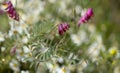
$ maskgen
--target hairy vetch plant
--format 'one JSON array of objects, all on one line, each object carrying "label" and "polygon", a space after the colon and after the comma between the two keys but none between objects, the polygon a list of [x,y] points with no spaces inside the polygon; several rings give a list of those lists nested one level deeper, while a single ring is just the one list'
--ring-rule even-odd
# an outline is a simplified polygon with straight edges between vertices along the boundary
[{"label": "hairy vetch plant", "polygon": [[[69,0],[5,0],[1,0],[1,4],[4,8],[4,10],[0,9],[0,27],[7,26],[8,28],[4,31],[0,31],[0,73],[7,73],[7,71],[10,73],[22,73],[76,73],[109,73],[113,72],[114,67],[116,66],[115,72],[120,67],[117,65],[119,61],[119,51],[118,47],[113,45],[118,45],[119,44],[115,41],[112,46],[105,46],[106,42],[105,40],[104,42],[103,35],[107,40],[107,38],[112,42],[112,40],[117,40],[114,38],[113,31],[109,38],[108,37],[109,36],[105,36],[106,32],[109,32],[105,26],[106,25],[100,25],[99,24],[100,28],[96,28],[98,27],[92,23],[88,23],[89,20],[94,16],[94,7],[92,6],[93,8],[86,8],[86,10],[83,16],[82,14],[83,10],[85,9],[81,7],[79,3],[80,3],[84,2],[84,1],[78,0],[73,0],[75,1]],[[14,19],[12,20],[8,20],[5,14],[6,13],[10,18]],[[87,25],[83,25],[79,28],[80,24],[89,24]],[[101,34],[101,30],[105,32]],[[85,0],[86,3],[87,1],[91,2],[89,1],[91,0]],[[80,15],[82,15],[80,19],[79,18]]]}]

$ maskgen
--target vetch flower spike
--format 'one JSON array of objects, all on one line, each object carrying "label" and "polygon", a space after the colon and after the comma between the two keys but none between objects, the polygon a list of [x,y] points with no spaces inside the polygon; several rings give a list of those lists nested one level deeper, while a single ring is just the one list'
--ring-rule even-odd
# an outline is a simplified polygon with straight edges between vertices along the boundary
[{"label": "vetch flower spike", "polygon": [[88,9],[84,15],[80,18],[78,22],[78,26],[79,26],[83,23],[86,23],[93,15],[94,17],[94,13],[92,8],[88,8]]},{"label": "vetch flower spike", "polygon": [[19,14],[18,14],[13,6],[14,5],[10,2],[12,1],[8,1],[4,3],[3,2],[3,6],[4,6],[6,11],[9,16],[10,17],[15,20],[18,21],[19,21]]},{"label": "vetch flower spike", "polygon": [[65,31],[66,32],[70,27],[68,23],[60,23],[62,24],[58,25],[58,31],[60,35],[63,35]]}]

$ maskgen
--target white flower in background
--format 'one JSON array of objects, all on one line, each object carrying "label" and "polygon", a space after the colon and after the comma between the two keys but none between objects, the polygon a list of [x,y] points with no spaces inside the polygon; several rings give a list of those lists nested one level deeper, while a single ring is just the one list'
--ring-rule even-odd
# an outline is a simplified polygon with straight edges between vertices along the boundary
[{"label": "white flower in background", "polygon": [[117,49],[117,51],[116,58],[120,59],[120,50]]},{"label": "white flower in background", "polygon": [[22,41],[22,43],[28,43],[28,37],[27,36],[23,36]]},{"label": "white flower in background", "polygon": [[25,23],[26,22],[21,21],[19,26],[17,27],[20,27],[22,30],[26,35],[26,36],[23,37],[25,38],[30,38],[30,33],[29,35],[28,28],[30,27],[29,24]]},{"label": "white flower in background", "polygon": [[18,72],[20,71],[20,67],[19,69],[20,66],[18,61],[14,59],[12,59],[12,60],[9,64],[10,67],[13,71]]},{"label": "white flower in background", "polygon": [[87,35],[85,31],[81,30],[78,34],[73,34],[71,35],[71,39],[73,42],[74,43],[78,46],[82,44],[83,43],[88,41]]},{"label": "white flower in background", "polygon": [[120,73],[120,66],[118,66],[114,68],[114,73]]},{"label": "white flower in background", "polygon": [[67,10],[63,13],[67,16],[71,16],[72,12],[72,10],[70,8],[69,10]]},{"label": "white flower in background", "polygon": [[66,2],[62,0],[59,2],[60,4],[59,10],[58,8],[59,13],[63,12],[64,13],[66,9]]},{"label": "white flower in background", "polygon": [[82,42],[80,42],[80,37],[77,35],[73,34],[72,33],[71,38],[73,42],[74,43],[78,45]]},{"label": "white flower in background", "polygon": [[29,71],[27,69],[26,71],[22,70],[21,73],[29,73]]},{"label": "white flower in background", "polygon": [[94,36],[96,37],[95,41],[89,46],[88,51],[89,52],[87,52],[89,56],[90,56],[93,61],[96,61],[98,58],[100,51],[105,51],[105,48],[102,42],[102,37],[103,36],[99,35]]},{"label": "white flower in background", "polygon": [[50,72],[54,71],[52,70],[57,66],[49,62],[47,63],[46,64],[46,65]]},{"label": "white flower in background", "polygon": [[23,20],[27,23],[25,24],[33,24],[39,21],[40,17],[39,19],[40,13],[44,11],[44,7],[46,3],[45,2],[45,1],[38,0],[34,1],[35,0],[31,0],[26,2],[25,3],[23,6],[24,7],[20,7],[23,9],[24,8],[25,13],[22,13],[20,14],[22,19]]},{"label": "white flower in background", "polygon": [[28,26],[29,28],[28,24],[21,20],[19,25],[20,29],[21,27],[24,31],[27,30]]},{"label": "white flower in background", "polygon": [[23,31],[21,27],[17,26],[17,24],[13,21],[12,21],[9,23],[11,28],[9,31],[8,36],[10,37],[14,35],[21,34],[22,34]]},{"label": "white flower in background", "polygon": [[81,12],[81,16],[84,16],[87,10],[88,9],[83,9]]},{"label": "white flower in background", "polygon": [[27,36],[29,39],[30,35],[28,32],[27,27],[28,29],[28,24],[26,24],[21,20],[19,23],[12,21],[10,23],[11,30],[10,28],[8,35],[10,37],[14,35],[21,34],[24,32]]},{"label": "white flower in background", "polygon": [[76,14],[80,14],[82,11],[82,9],[80,5],[76,5],[75,9],[76,13]]},{"label": "white flower in background", "polygon": [[63,63],[64,61],[65,60],[61,57],[57,59],[58,62]]},{"label": "white flower in background", "polygon": [[5,40],[4,35],[4,34],[0,32],[0,42],[3,42]]},{"label": "white flower in background", "polygon": [[1,51],[3,52],[7,49],[5,47],[1,47]]},{"label": "white flower in background", "polygon": [[8,37],[14,36],[12,35],[22,34],[22,29],[19,27],[15,27],[17,28],[14,28],[10,30],[8,35],[10,36]]},{"label": "white flower in background", "polygon": [[70,59],[73,57],[74,53],[70,53],[69,57],[67,58]]},{"label": "white flower in background", "polygon": [[23,46],[23,49],[24,53],[30,53],[30,50],[27,46]]},{"label": "white flower in background", "polygon": [[16,1],[18,0],[10,0],[15,8],[16,5]]},{"label": "white flower in background", "polygon": [[81,60],[79,65],[78,63],[78,72],[82,72],[82,71],[86,66],[87,68],[87,64],[86,61],[82,60]]},{"label": "white flower in background", "polygon": [[96,58],[99,54],[99,51],[98,44],[99,43],[95,42],[93,43],[92,43],[88,49],[88,53],[90,57],[96,59]]},{"label": "white flower in background", "polygon": [[62,0],[60,2],[60,4],[61,10],[65,10],[66,8],[66,2]]},{"label": "white flower in background", "polygon": [[16,55],[17,59],[21,61],[22,60],[24,59],[24,51],[23,53],[22,49],[17,49],[16,51]]},{"label": "white flower in background", "polygon": [[[66,72],[65,67],[60,68],[57,64],[52,66],[50,67],[51,66],[47,66],[50,68],[48,68],[50,71],[50,73],[69,73],[67,72]],[[50,65],[50,64],[49,63],[49,65]]]},{"label": "white flower in background", "polygon": [[[21,0],[10,0],[13,1],[17,1],[16,7],[20,9],[25,8],[25,2]],[[29,0],[29,1],[30,1],[31,0]],[[19,3],[19,4],[18,5],[18,3]]]},{"label": "white flower in background", "polygon": [[58,6],[58,12],[61,14],[65,14],[66,16],[70,16],[72,12],[72,9],[67,9],[67,5],[71,3],[72,0],[59,0],[59,6],[58,4],[59,8]]},{"label": "white flower in background", "polygon": [[[50,73],[70,73],[70,69],[68,67],[64,66],[64,64],[61,66],[58,65],[58,63],[56,63],[57,61],[61,63],[64,61],[62,57],[58,58],[52,58],[52,62],[47,62],[46,65]],[[71,66],[70,65],[70,67],[71,67]]]},{"label": "white flower in background", "polygon": [[51,3],[55,3],[57,1],[55,0],[47,0]]},{"label": "white flower in background", "polygon": [[0,4],[1,3],[5,0],[0,0]]},{"label": "white flower in background", "polygon": [[102,37],[102,35],[98,34],[94,37],[96,37],[96,42],[99,44],[103,44]]},{"label": "white flower in background", "polygon": [[67,72],[66,71],[65,67],[60,68],[59,66],[57,69],[56,67],[55,73],[64,73],[69,73]]},{"label": "white flower in background", "polygon": [[27,61],[32,61],[34,60],[30,57],[32,56],[31,49],[29,47],[25,46],[24,45],[22,49],[18,49],[16,52],[16,55],[17,59],[23,62],[26,62],[26,59],[27,57]]},{"label": "white flower in background", "polygon": [[32,57],[32,55],[30,47],[24,46],[23,46],[24,58],[23,60],[25,61],[26,57],[28,62],[29,61],[32,62],[33,60],[34,59],[30,57]]},{"label": "white flower in background", "polygon": [[88,30],[90,33],[91,37],[94,36],[94,35],[96,31],[95,25],[93,24],[88,24],[87,26]]}]

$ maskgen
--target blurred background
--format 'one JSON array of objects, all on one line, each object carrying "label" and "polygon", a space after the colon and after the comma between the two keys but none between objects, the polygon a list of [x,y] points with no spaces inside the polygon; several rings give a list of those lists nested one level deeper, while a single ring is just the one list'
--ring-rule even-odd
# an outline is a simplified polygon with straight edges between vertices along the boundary
[{"label": "blurred background", "polygon": [[[0,0],[0,73],[120,73],[120,44],[119,46],[120,40],[120,7],[120,0],[11,0],[12,3],[16,9],[20,16],[20,20],[21,21],[17,22],[9,17],[7,13],[5,12],[2,4],[5,0]],[[50,60],[43,62],[36,61],[32,58],[36,59],[37,55],[33,56],[34,52],[40,53],[42,52],[32,50],[31,44],[35,44],[37,40],[42,40],[40,39],[44,40],[42,42],[49,45],[49,40],[52,40],[52,45],[48,46],[47,47],[40,43],[42,45],[38,48],[44,52],[42,55],[43,58],[47,59],[47,57],[50,57]],[[55,25],[62,23],[62,22],[66,22],[70,24],[70,28],[66,35],[65,39],[58,34],[57,29],[48,35],[49,34],[44,34],[47,36],[42,36],[37,34],[42,34],[52,30],[52,27]],[[94,13],[94,17],[93,17],[86,23],[81,25],[80,27],[76,28],[77,23],[79,19],[85,12],[88,8],[93,8]],[[47,51],[46,52],[46,48],[52,48],[59,39],[63,39],[64,41],[62,45],[60,43],[60,47],[57,48],[57,54],[53,49],[52,53],[47,49]],[[37,38],[32,36],[32,33],[34,33],[35,29],[39,29],[36,31],[39,31],[35,35],[42,38]],[[48,43],[44,42],[47,38],[48,40],[49,38]],[[12,49],[16,51],[11,54]],[[39,26],[39,24],[41,24],[45,26]],[[39,28],[41,28],[43,27],[43,31]],[[35,38],[35,40],[34,40],[30,38]],[[37,44],[37,48],[38,46],[40,44]],[[36,60],[40,60],[42,58],[38,59]],[[51,53],[52,57],[48,55],[51,55]],[[58,57],[53,57],[56,56]]]}]

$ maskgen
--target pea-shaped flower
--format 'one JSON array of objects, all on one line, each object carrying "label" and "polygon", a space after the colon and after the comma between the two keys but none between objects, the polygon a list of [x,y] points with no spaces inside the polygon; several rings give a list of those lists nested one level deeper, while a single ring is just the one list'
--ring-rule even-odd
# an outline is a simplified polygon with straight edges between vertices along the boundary
[{"label": "pea-shaped flower", "polygon": [[78,22],[78,26],[79,26],[83,23],[86,23],[94,14],[92,8],[88,8],[88,9],[84,15],[80,18]]},{"label": "pea-shaped flower", "polygon": [[3,4],[4,8],[5,6],[5,10],[9,16],[10,17],[15,20],[18,21],[19,21],[19,14],[18,14],[13,6],[14,5],[10,2],[12,1],[8,1],[4,3]]},{"label": "pea-shaped flower", "polygon": [[63,35],[70,27],[68,23],[60,23],[62,24],[58,25],[58,31],[60,35]]}]

